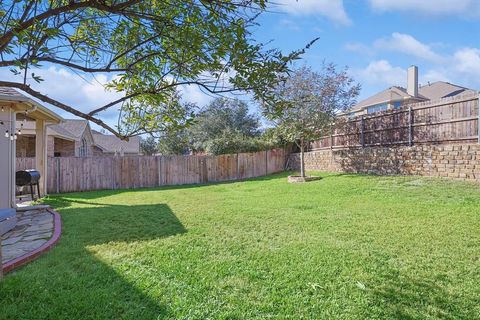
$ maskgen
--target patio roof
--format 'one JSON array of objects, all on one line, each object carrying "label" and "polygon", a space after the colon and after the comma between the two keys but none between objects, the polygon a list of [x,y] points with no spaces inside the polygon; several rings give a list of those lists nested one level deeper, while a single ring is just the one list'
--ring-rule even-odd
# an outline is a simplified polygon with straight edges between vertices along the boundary
[{"label": "patio roof", "polygon": [[28,111],[28,116],[34,119],[44,120],[48,122],[59,123],[64,120],[59,115],[45,107],[38,102],[34,100],[12,88],[0,87],[0,102],[15,103],[11,107],[17,111]]}]

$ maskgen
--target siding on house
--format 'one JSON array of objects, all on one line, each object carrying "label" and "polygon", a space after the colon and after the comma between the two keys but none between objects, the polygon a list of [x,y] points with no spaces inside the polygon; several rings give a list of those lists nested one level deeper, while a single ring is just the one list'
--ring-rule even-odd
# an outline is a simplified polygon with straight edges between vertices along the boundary
[{"label": "siding on house", "polygon": [[[125,155],[140,155],[140,141],[138,137],[132,137],[128,141],[122,140],[115,136],[101,133],[91,129],[87,120],[68,119],[59,124],[49,126],[47,130],[47,153],[48,157],[70,157],[74,156],[79,157]],[[31,121],[21,122],[23,134],[18,136],[17,149],[16,153],[18,157],[35,157],[35,123]],[[17,127],[21,123],[17,121]]]},{"label": "siding on house", "polygon": [[94,141],[89,125],[87,124],[80,136],[75,141],[75,156],[80,157],[94,156],[93,155]]}]

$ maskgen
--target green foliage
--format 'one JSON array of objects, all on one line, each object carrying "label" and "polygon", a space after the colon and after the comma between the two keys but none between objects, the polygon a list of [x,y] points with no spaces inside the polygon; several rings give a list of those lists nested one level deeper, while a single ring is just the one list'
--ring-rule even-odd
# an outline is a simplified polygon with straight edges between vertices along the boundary
[{"label": "green foliage", "polygon": [[157,148],[159,153],[165,155],[183,155],[191,153],[191,147],[189,142],[189,138],[188,129],[183,129],[177,131],[169,132],[165,134],[160,137]]},{"label": "green foliage", "polygon": [[[189,1],[178,0],[166,1],[138,1],[132,0],[110,1],[32,1],[0,1],[0,68],[8,68],[21,79],[14,83],[0,81],[0,85],[7,85],[19,88],[43,101],[54,104],[58,107],[90,120],[109,130],[126,136],[153,131],[163,132],[165,126],[175,126],[184,122],[186,115],[175,107],[175,88],[184,85],[195,85],[212,94],[221,94],[234,91],[250,91],[257,100],[274,105],[275,95],[270,94],[276,83],[288,70],[289,63],[298,58],[305,50],[299,50],[286,55],[276,49],[270,49],[255,40],[251,31],[257,24],[256,19],[266,10],[267,0]],[[71,68],[80,75],[101,73],[110,75],[111,80],[105,87],[121,94],[122,98],[92,109],[88,114],[47,97],[49,93],[36,92],[28,86],[30,82],[39,82],[41,78],[33,74],[27,78],[29,68],[44,68],[46,64]],[[120,106],[121,111],[119,124],[116,129],[110,128],[100,120],[101,111]]]},{"label": "green foliage", "polygon": [[156,140],[153,136],[149,136],[146,138],[142,138],[140,141],[140,149],[143,154],[146,155],[150,156],[156,154],[158,150],[158,144]]},{"label": "green foliage", "polygon": [[205,141],[205,151],[209,154],[215,155],[226,154],[238,153],[245,152],[254,152],[268,149],[266,145],[263,140],[258,137],[247,136],[242,134],[237,131],[231,131],[225,130],[220,133],[220,135],[216,136],[209,140]]},{"label": "green foliage", "polygon": [[288,146],[288,145],[292,143],[286,139],[283,134],[281,128],[277,127],[273,127],[271,128],[267,128],[262,134],[261,139],[264,145],[268,147],[269,149],[276,148],[284,148]]},{"label": "green foliage", "polygon": [[58,244],[37,260],[6,276],[0,287],[0,319],[79,319],[167,319],[478,319],[479,313],[480,197],[477,185],[453,181],[415,177],[386,177],[340,174],[322,174],[322,180],[298,186],[286,183],[288,172],[243,182],[192,186],[175,186],[151,189],[82,192],[51,196],[47,202],[61,213],[63,232]]},{"label": "green foliage", "polygon": [[266,116],[277,124],[277,132],[282,138],[290,142],[308,141],[316,139],[325,134],[340,112],[347,110],[354,104],[360,88],[347,73],[346,69],[337,72],[335,65],[324,63],[320,72],[316,72],[305,66],[293,71],[287,80],[279,84],[275,91],[279,103],[276,107],[265,110]]},{"label": "green foliage", "polygon": [[189,133],[191,137],[192,147],[195,151],[200,152],[207,151],[210,141],[217,139],[218,142],[232,140],[230,145],[242,140],[260,136],[259,128],[260,124],[258,116],[249,114],[249,109],[247,104],[239,100],[234,100],[223,98],[218,98],[201,110],[195,120],[195,124],[188,129]]},{"label": "green foliage", "polygon": [[230,153],[259,151],[269,147],[261,137],[260,122],[258,116],[250,114],[247,103],[234,99],[218,98],[204,108],[198,113],[190,126],[183,130],[164,135],[160,140],[160,148],[161,152],[167,154],[204,153],[216,155]]},{"label": "green foliage", "polygon": [[[168,134],[179,131],[193,123],[195,105],[182,102],[179,94],[175,92],[175,89],[170,89],[161,94],[153,95],[144,95],[138,98],[136,103],[125,102],[120,110],[121,118],[119,122],[120,133],[124,135],[136,135],[146,133],[157,137],[161,135]],[[162,94],[166,94],[169,90],[170,97],[164,101],[159,98]]]}]

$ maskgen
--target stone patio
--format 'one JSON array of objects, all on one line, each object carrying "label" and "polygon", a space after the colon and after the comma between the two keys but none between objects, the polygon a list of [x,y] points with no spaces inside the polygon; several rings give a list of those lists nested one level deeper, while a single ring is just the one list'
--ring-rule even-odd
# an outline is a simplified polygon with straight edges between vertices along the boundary
[{"label": "stone patio", "polygon": [[53,236],[54,228],[54,216],[45,208],[34,209],[22,211],[18,210],[17,215],[18,221],[16,227],[12,230],[3,235],[1,243],[2,247],[2,263],[5,263],[31,252],[43,245]]}]

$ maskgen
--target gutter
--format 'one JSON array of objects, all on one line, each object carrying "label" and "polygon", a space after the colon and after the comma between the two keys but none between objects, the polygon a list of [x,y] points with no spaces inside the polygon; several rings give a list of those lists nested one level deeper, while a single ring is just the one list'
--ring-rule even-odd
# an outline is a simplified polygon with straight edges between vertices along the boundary
[{"label": "gutter", "polygon": [[0,101],[14,103],[23,103],[27,105],[28,106],[29,105],[35,109],[28,112],[39,111],[40,111],[49,116],[50,118],[57,119],[59,123],[65,120],[62,117],[58,115],[54,112],[32,99],[24,96],[12,96],[0,95]]}]

